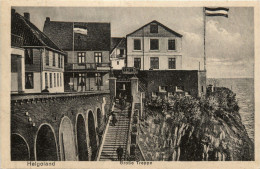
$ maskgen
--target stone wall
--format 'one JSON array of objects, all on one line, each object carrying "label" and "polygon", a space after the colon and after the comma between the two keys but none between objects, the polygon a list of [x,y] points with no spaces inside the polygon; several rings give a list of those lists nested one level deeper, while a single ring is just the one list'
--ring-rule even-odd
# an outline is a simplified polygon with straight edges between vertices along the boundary
[{"label": "stone wall", "polygon": [[[12,96],[11,109],[11,133],[16,134],[22,137],[29,146],[30,157],[31,158],[27,160],[35,160],[35,146],[36,136],[38,131],[40,127],[46,124],[53,130],[56,141],[58,156],[58,160],[62,159],[59,154],[60,154],[61,141],[59,137],[60,133],[59,134],[62,119],[66,116],[69,120],[72,125],[66,128],[73,128],[73,136],[71,136],[76,138],[76,124],[78,115],[81,114],[85,121],[86,135],[87,145],[89,145],[88,120],[88,114],[93,113],[95,126],[90,126],[96,129],[97,125],[97,113],[100,109],[103,117],[106,116],[109,111],[110,107],[110,95],[105,93],[106,94],[74,95],[69,95],[69,93],[67,97],[65,93],[63,97],[47,96],[40,99],[26,99],[26,95],[22,101],[22,99],[14,100]],[[75,141],[73,146],[77,147],[76,139],[74,139]],[[97,139],[98,142],[98,136]]]}]

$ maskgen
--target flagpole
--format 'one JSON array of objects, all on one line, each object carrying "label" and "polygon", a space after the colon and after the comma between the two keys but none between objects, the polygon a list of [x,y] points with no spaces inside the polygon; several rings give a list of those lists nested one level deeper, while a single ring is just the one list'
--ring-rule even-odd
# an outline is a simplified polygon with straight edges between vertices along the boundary
[{"label": "flagpole", "polygon": [[[74,21],[73,24],[73,39],[72,46],[73,44],[72,48],[72,52],[73,60],[74,62]],[[74,71],[73,72],[73,91],[74,89]],[[73,71],[74,69],[74,64],[72,64],[73,68]]]},{"label": "flagpole", "polygon": [[206,46],[205,48],[206,43],[205,39],[206,33],[206,18],[205,11],[205,7],[203,7],[203,20],[204,34],[204,69],[206,72]]}]

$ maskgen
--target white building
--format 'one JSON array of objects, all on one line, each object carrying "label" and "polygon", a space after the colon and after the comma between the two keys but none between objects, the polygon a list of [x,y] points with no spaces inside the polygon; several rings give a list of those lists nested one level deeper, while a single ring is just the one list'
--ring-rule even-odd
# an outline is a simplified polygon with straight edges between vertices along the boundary
[{"label": "white building", "polygon": [[122,70],[123,67],[125,67],[126,57],[126,43],[125,45],[126,39],[124,38],[111,38],[111,47],[110,58],[112,69],[117,70]]},{"label": "white building", "polygon": [[127,67],[135,67],[141,70],[182,70],[182,55],[181,51],[182,47],[182,35],[174,31],[162,24],[157,21],[153,21],[149,23],[131,33],[126,36],[127,52]]}]

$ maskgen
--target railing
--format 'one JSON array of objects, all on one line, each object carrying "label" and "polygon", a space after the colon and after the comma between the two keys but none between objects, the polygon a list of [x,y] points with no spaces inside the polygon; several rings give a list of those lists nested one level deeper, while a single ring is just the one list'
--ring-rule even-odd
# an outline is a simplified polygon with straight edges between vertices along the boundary
[{"label": "railing", "polygon": [[[129,122],[129,127],[127,141],[127,146],[126,144],[127,149],[127,153],[130,157],[130,153],[131,139],[131,135],[132,125],[134,112],[135,104],[135,103],[133,100],[131,107],[131,113],[129,119],[130,117]],[[127,160],[126,157],[128,156],[125,156],[125,160]]]},{"label": "railing", "polygon": [[65,70],[110,70],[110,68],[111,64],[109,63],[66,63],[65,66]]},{"label": "railing", "polygon": [[120,58],[125,58],[126,55],[124,54],[119,54],[115,57]]},{"label": "railing", "polygon": [[17,47],[21,47],[23,44],[23,38],[20,36],[13,34],[11,34],[11,46]]},{"label": "railing", "polygon": [[134,67],[123,67],[122,69],[122,73],[125,74],[138,74],[138,69]]},{"label": "railing", "polygon": [[139,144],[138,142],[137,145],[137,146],[140,152],[143,159],[142,161],[146,161],[146,159],[142,149]]},{"label": "railing", "polygon": [[[101,154],[103,149],[103,144],[104,146],[105,139],[109,126],[110,122],[110,118],[108,118],[108,119],[105,130],[104,131],[102,135],[102,139],[101,137],[102,140],[97,152],[98,152],[96,157],[96,161],[99,161],[100,159]],[[114,107],[115,103],[113,102],[111,110],[114,111]]]}]

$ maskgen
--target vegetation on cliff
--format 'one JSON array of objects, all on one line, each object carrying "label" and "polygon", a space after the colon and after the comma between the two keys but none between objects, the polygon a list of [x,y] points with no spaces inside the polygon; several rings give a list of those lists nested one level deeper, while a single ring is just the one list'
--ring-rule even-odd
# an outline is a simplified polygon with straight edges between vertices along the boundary
[{"label": "vegetation on cliff", "polygon": [[[166,99],[162,99],[158,98],[150,102],[149,106],[147,106],[146,119],[153,117],[153,123],[159,127],[159,142],[164,142],[161,147],[161,151],[164,152],[164,159],[175,161],[199,161],[203,160],[208,161],[212,161],[216,160],[227,161],[254,160],[254,147],[253,143],[250,139],[242,122],[239,112],[239,107],[236,100],[235,94],[230,90],[226,88],[216,88],[218,89],[214,92],[209,93],[207,97],[200,99],[194,98],[190,96],[186,97],[173,96]],[[152,126],[147,125],[141,125],[141,131]],[[158,159],[150,159],[153,160],[160,160]]]}]

